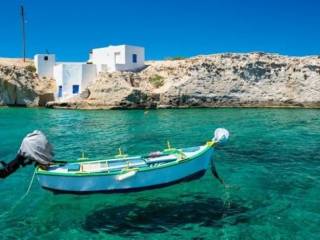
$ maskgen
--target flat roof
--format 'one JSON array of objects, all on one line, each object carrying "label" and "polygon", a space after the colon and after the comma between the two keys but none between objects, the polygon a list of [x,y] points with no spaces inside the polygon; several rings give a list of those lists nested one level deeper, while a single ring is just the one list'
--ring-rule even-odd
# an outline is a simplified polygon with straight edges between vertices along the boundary
[{"label": "flat roof", "polygon": [[129,45],[125,44],[121,44],[119,45],[111,45],[104,47],[95,48],[91,49],[91,51],[95,49],[103,49],[107,48],[120,47],[128,47],[141,48],[145,48],[141,46]]}]

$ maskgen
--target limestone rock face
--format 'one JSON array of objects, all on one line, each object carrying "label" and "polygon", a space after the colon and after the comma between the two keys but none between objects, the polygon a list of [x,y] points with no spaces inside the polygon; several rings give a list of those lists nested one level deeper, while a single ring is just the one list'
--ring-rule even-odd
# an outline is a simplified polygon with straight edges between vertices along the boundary
[{"label": "limestone rock face", "polygon": [[75,106],[87,108],[156,108],[179,107],[218,107],[222,106],[269,107],[320,107],[320,57],[290,57],[273,54],[257,53],[250,53],[246,54],[220,54],[194,57],[187,59],[171,61],[150,61],[145,69],[136,73],[109,73],[101,74],[98,80],[89,87],[90,95],[87,99],[73,102]]},{"label": "limestone rock face", "polygon": [[[172,106],[202,106],[206,107],[225,106],[295,106],[320,107],[320,57],[291,58],[282,56],[259,53],[251,54],[228,54],[205,56],[201,56],[185,60],[173,62],[154,63],[152,71],[156,71],[165,77],[165,85],[156,91],[160,93],[160,98],[159,105]],[[169,76],[165,75],[169,72]]]},{"label": "limestone rock face", "polygon": [[54,100],[55,81],[48,79],[40,79],[34,71],[34,69],[30,60],[25,63],[22,63],[21,60],[4,59],[0,59],[0,105],[6,105],[29,106],[45,106],[46,102]]},{"label": "limestone rock face", "polygon": [[[66,102],[51,102],[46,105],[50,107],[81,108],[94,109],[101,108],[105,109],[146,108],[191,107],[231,107],[235,106],[252,107],[320,107],[320,57],[316,56],[304,57],[290,57],[273,54],[259,53],[231,54],[219,54],[193,57],[189,59],[147,62],[146,68],[138,72],[125,72],[103,73],[78,97],[71,99]],[[0,70],[0,89],[7,89],[0,92],[0,102],[29,104],[42,102],[36,99],[49,91],[38,91],[36,85],[46,86],[42,80],[20,68],[19,70],[5,69]],[[25,80],[35,78],[31,83]]]}]

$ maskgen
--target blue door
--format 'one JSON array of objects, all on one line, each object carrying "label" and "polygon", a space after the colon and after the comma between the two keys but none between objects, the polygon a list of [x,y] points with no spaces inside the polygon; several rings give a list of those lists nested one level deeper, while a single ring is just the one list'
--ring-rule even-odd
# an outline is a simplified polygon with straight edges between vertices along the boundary
[{"label": "blue door", "polygon": [[137,63],[137,54],[132,54],[132,61],[133,63]]},{"label": "blue door", "polygon": [[58,87],[58,97],[62,97],[62,87],[60,84]]},{"label": "blue door", "polygon": [[73,94],[78,94],[79,92],[79,85],[74,85],[73,84],[72,89]]}]

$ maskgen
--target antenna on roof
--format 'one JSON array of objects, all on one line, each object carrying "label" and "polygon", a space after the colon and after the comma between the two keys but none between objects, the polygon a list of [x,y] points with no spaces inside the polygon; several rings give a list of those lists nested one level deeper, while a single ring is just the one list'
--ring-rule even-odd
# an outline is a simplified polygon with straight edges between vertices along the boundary
[{"label": "antenna on roof", "polygon": [[25,63],[26,55],[26,41],[25,24],[25,17],[24,8],[22,4],[20,7],[21,24],[22,35],[22,39],[23,55],[23,60]]}]

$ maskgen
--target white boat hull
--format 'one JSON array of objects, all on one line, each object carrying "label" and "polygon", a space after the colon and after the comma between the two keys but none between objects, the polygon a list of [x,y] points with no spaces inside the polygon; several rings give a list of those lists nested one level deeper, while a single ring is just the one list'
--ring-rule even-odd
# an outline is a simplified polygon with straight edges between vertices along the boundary
[{"label": "white boat hull", "polygon": [[71,176],[43,174],[36,174],[39,182],[43,188],[56,192],[75,193],[113,192],[118,192],[137,191],[167,186],[182,181],[190,180],[201,177],[205,172],[209,165],[209,163],[213,153],[213,148],[211,147],[202,154],[190,160],[182,161],[176,165],[152,169],[145,171],[139,171],[126,174],[128,175],[120,174],[111,174],[83,175]]}]

